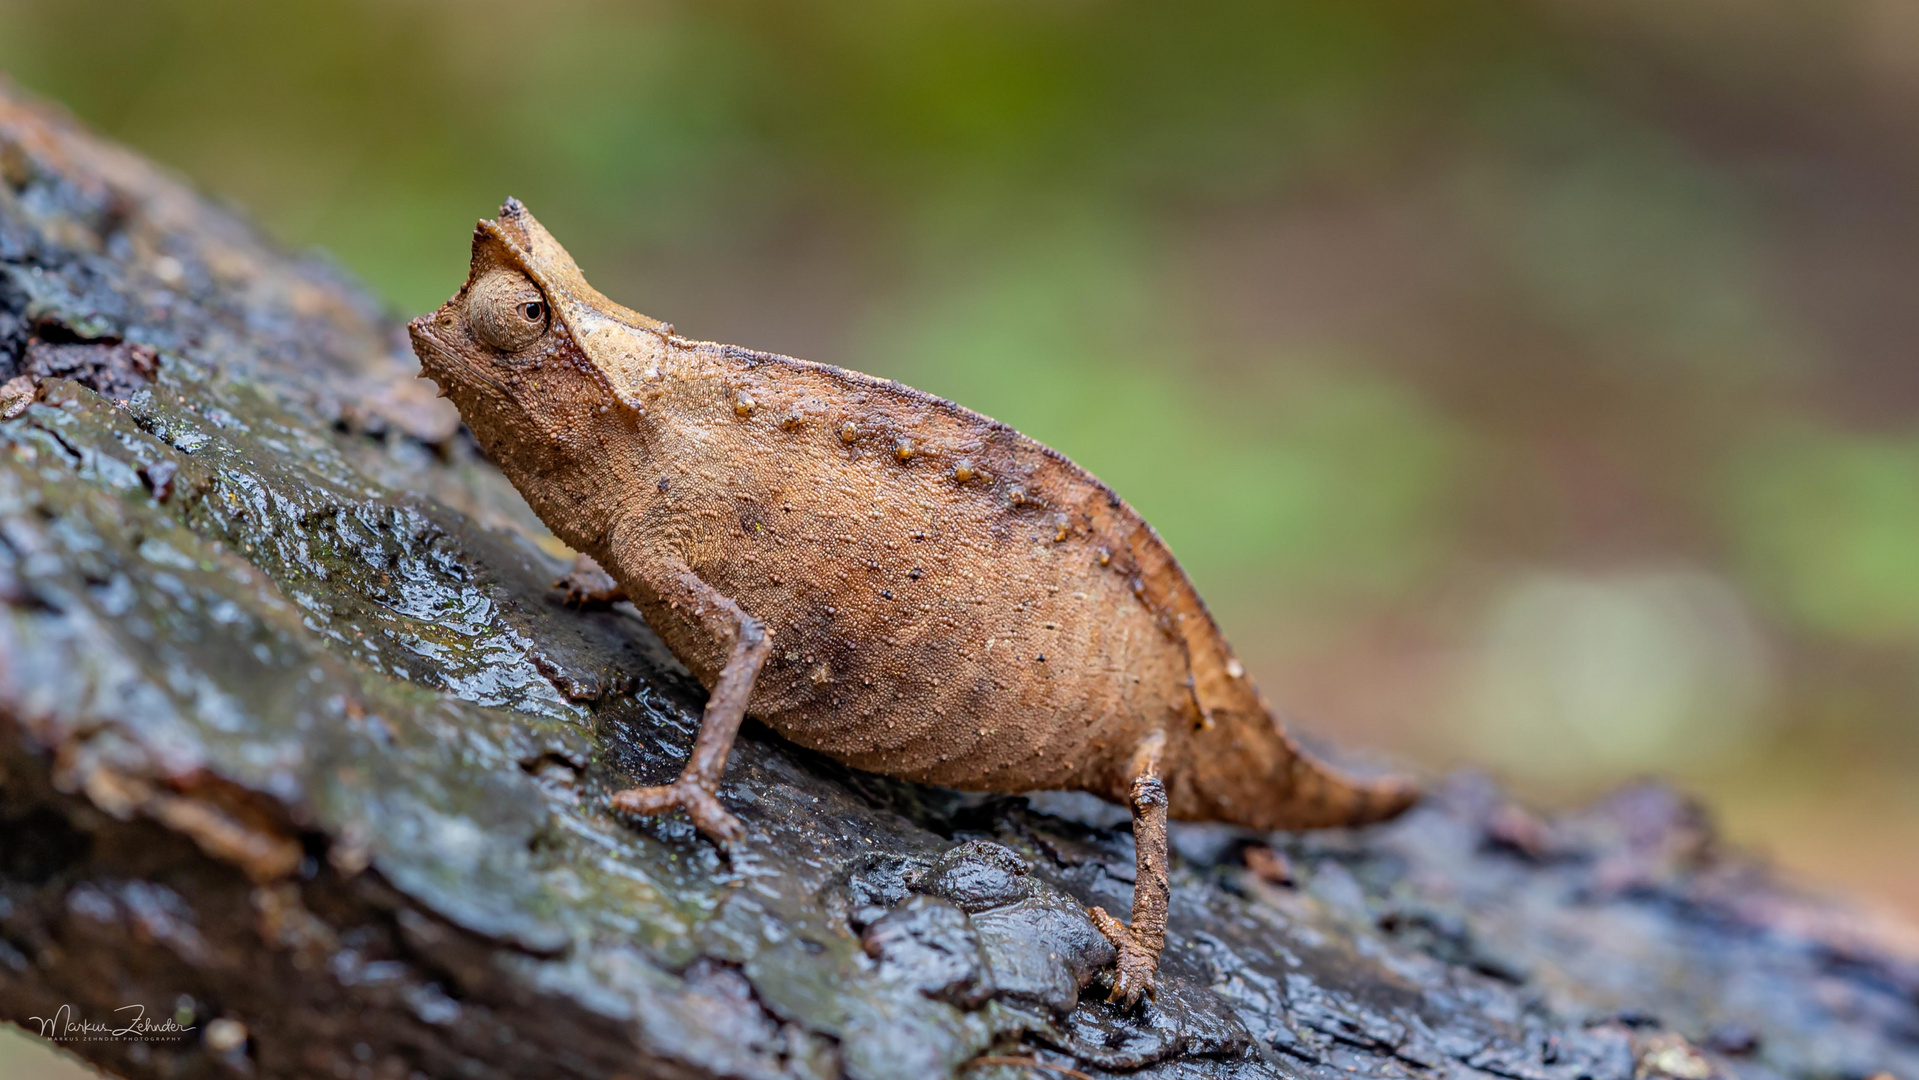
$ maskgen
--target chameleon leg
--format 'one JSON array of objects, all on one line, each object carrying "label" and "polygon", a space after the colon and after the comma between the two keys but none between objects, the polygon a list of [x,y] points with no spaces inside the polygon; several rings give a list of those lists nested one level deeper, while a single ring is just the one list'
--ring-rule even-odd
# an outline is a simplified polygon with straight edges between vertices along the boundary
[{"label": "chameleon leg", "polygon": [[680,565],[671,572],[661,597],[676,608],[689,608],[716,638],[730,647],[729,657],[712,689],[690,759],[677,781],[667,785],[631,789],[615,793],[610,802],[616,810],[653,816],[677,807],[684,809],[699,830],[722,845],[738,839],[745,829],[737,818],[722,807],[716,795],[719,782],[758,674],[771,648],[771,639],[762,623],[704,582],[692,570]]},{"label": "chameleon leg", "polygon": [[566,603],[581,607],[610,605],[628,598],[622,586],[588,555],[581,554],[576,556],[572,570],[554,582],[552,587],[564,590]]},{"label": "chameleon leg", "polygon": [[1160,953],[1164,948],[1169,889],[1167,834],[1167,796],[1159,774],[1159,754],[1165,740],[1158,734],[1141,747],[1133,758],[1133,779],[1130,795],[1136,851],[1136,876],[1131,925],[1123,924],[1097,905],[1088,911],[1097,928],[1119,949],[1114,987],[1107,1000],[1130,1006],[1144,993],[1151,993]]}]

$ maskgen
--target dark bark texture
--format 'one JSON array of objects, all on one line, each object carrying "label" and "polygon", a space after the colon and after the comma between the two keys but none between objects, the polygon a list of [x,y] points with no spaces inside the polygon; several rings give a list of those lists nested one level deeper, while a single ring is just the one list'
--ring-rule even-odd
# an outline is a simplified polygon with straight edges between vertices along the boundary
[{"label": "dark bark texture", "polygon": [[679,817],[627,821],[606,808],[608,792],[672,779],[686,760],[701,694],[629,609],[577,611],[549,586],[563,565],[522,503],[432,398],[388,315],[325,263],[284,255],[178,181],[11,90],[0,89],[0,506],[0,1017],[38,1032],[37,1015],[108,1021],[130,1003],[192,1029],[163,1038],[68,1041],[68,1048],[125,1077],[982,1077],[1036,1076],[1510,1078],[1919,1077],[1919,964],[1910,934],[1791,891],[1716,843],[1700,813],[1664,788],[1641,786],[1556,820],[1528,816],[1486,782],[1456,777],[1400,822],[1367,831],[1265,836],[1218,828],[1176,827],[1168,945],[1158,997],[1131,1011],[1104,1003],[1112,953],[1083,907],[1129,908],[1133,858],[1123,810],[1082,797],[974,798],[849,772],[748,725],[721,789],[748,834],[726,858]]}]

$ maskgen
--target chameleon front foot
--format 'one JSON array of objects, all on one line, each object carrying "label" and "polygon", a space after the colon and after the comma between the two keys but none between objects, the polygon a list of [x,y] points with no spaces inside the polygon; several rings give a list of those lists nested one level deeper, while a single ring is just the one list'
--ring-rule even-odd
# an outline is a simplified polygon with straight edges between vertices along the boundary
[{"label": "chameleon front foot", "polygon": [[724,808],[714,793],[695,783],[682,778],[672,784],[628,789],[611,796],[610,803],[616,810],[637,815],[653,816],[665,813],[675,808],[683,809],[696,827],[704,834],[724,847],[742,838],[745,830],[739,819]]},{"label": "chameleon front foot", "polygon": [[712,688],[690,759],[681,774],[672,784],[623,790],[610,798],[614,809],[641,815],[657,815],[677,807],[684,810],[698,829],[723,847],[742,838],[745,831],[741,822],[721,805],[716,793],[758,672],[770,650],[771,640],[763,625],[709,585],[683,564],[669,565],[657,574],[664,600],[674,609],[695,611],[706,619],[713,637],[731,641],[731,655]]},{"label": "chameleon front foot", "polygon": [[1152,997],[1160,949],[1149,943],[1141,941],[1133,929],[1105,911],[1102,907],[1095,906],[1088,909],[1088,913],[1096,928],[1114,944],[1118,951],[1113,988],[1107,1000],[1128,1007],[1137,1002],[1142,994]]},{"label": "chameleon front foot", "polygon": [[623,587],[590,556],[578,554],[570,572],[554,581],[552,587],[564,591],[566,604],[582,608],[607,606],[628,599]]}]

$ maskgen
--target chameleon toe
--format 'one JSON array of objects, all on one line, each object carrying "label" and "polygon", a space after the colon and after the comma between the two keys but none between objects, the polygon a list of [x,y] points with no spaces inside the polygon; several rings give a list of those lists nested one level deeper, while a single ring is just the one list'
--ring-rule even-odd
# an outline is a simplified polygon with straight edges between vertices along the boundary
[{"label": "chameleon toe", "polygon": [[1153,996],[1158,960],[1158,952],[1141,944],[1131,928],[1095,905],[1087,910],[1097,929],[1118,948],[1112,989],[1106,1000],[1130,1008],[1143,996]]}]

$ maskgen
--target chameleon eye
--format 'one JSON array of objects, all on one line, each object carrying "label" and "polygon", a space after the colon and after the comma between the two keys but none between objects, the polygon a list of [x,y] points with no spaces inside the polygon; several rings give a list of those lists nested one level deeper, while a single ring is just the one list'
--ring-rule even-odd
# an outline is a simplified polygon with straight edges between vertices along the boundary
[{"label": "chameleon eye", "polygon": [[548,323],[548,306],[542,293],[527,277],[511,270],[499,269],[489,273],[478,281],[469,292],[467,303],[467,319],[475,337],[484,343],[505,352],[516,352],[529,346],[544,334]]}]

